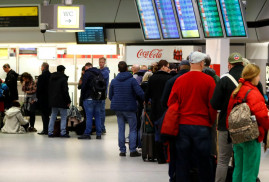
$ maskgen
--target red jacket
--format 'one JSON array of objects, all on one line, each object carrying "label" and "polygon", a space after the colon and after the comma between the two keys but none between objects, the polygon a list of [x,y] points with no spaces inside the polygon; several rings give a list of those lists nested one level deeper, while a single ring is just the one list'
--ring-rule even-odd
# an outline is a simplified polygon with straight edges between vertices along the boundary
[{"label": "red jacket", "polygon": [[191,71],[178,78],[175,83],[172,89],[168,102],[168,107],[175,103],[179,104],[178,105],[178,112],[180,113],[179,120],[179,124],[208,126],[211,127],[215,121],[217,112],[212,107],[210,103],[210,98],[211,100],[214,90],[215,86],[215,82],[213,78],[209,76],[204,73],[197,71]]},{"label": "red jacket", "polygon": [[234,99],[231,94],[227,112],[226,125],[228,129],[228,118],[231,111],[236,103],[241,103],[249,89],[252,89],[249,93],[247,97],[246,101],[250,109],[252,114],[256,116],[256,119],[259,126],[259,130],[260,134],[258,138],[258,142],[264,141],[263,140],[265,133],[269,128],[269,120],[267,107],[266,107],[264,98],[263,97],[259,91],[256,86],[252,85],[253,84],[241,78],[239,82],[243,83],[242,87]]}]

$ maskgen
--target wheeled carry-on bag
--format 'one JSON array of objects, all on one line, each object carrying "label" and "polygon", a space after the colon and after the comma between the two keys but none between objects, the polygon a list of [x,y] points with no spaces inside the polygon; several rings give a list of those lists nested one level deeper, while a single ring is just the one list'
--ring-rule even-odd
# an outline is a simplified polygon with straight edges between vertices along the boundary
[{"label": "wheeled carry-on bag", "polygon": [[150,107],[146,106],[145,105],[142,115],[142,159],[145,161],[154,161],[156,157],[155,148],[155,139],[154,126],[152,122],[149,117]]}]

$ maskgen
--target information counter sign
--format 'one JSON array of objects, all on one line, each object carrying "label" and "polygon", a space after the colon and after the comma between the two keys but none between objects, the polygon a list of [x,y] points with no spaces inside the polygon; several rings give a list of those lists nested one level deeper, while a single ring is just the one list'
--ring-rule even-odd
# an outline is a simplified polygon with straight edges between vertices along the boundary
[{"label": "information counter sign", "polygon": [[161,36],[158,24],[156,17],[152,0],[136,0],[136,3],[140,20],[140,22],[143,32],[145,41],[146,40],[160,40],[161,38]]},{"label": "information counter sign", "polygon": [[222,14],[223,20],[225,27],[226,36],[229,37],[247,37],[247,35],[245,25],[243,18],[241,9],[240,5],[239,0],[219,0],[220,5]]},{"label": "information counter sign", "polygon": [[0,6],[0,27],[7,28],[12,28],[21,27],[25,28],[30,27],[39,27],[39,6],[37,5],[35,6]]},{"label": "information counter sign", "polygon": [[179,39],[180,37],[177,24],[176,19],[174,12],[173,7],[171,0],[154,0],[155,2],[155,4],[161,28],[163,37],[165,39]]},{"label": "information counter sign", "polygon": [[217,0],[197,0],[198,2],[198,7],[200,16],[202,21],[204,33],[205,38],[219,38],[224,37],[222,26],[220,19],[218,8],[216,1]]},{"label": "information counter sign", "polygon": [[193,5],[192,0],[173,0],[174,2],[177,13],[178,18],[183,38],[199,38],[200,36],[199,32],[195,15]]}]

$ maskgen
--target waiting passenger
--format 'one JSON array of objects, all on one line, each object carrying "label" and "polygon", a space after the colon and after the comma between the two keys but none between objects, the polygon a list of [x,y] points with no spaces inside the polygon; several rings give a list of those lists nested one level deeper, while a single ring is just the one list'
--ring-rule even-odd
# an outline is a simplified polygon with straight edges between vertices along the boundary
[{"label": "waiting passenger", "polygon": [[150,71],[147,71],[144,75],[141,83],[141,87],[144,92],[145,93],[148,87],[148,82],[149,78],[154,74]]},{"label": "waiting passenger", "polygon": [[132,69],[133,75],[134,79],[135,78],[139,85],[141,84],[143,76],[144,76],[145,72],[147,72],[147,70],[141,70],[139,65],[135,64],[134,64],[131,69]]},{"label": "waiting passenger", "polygon": [[60,66],[57,66],[57,72],[52,73],[49,84],[49,100],[50,106],[52,109],[52,111],[49,123],[48,137],[54,137],[53,133],[54,129],[54,126],[55,122],[58,112],[60,112],[61,118],[61,128],[60,126],[61,132],[61,137],[65,138],[69,138],[70,137],[66,132],[67,114],[67,110],[70,106],[71,100],[69,94],[68,82],[68,78],[64,73],[66,68],[62,65],[58,65]]},{"label": "waiting passenger", "polygon": [[106,58],[102,57],[100,58],[99,59],[99,64],[100,70],[102,74],[106,84],[106,90],[104,95],[102,96],[101,101],[100,115],[101,121],[101,129],[103,134],[107,133],[106,132],[105,123],[105,115],[106,117],[105,108],[105,104],[106,106],[105,102],[107,97],[107,93],[109,81],[109,77],[110,71],[108,67],[106,67]]},{"label": "waiting passenger", "polygon": [[37,96],[39,108],[41,112],[42,121],[43,125],[43,130],[39,133],[37,134],[43,135],[47,135],[48,133],[49,118],[51,111],[51,109],[49,105],[49,82],[51,75],[50,71],[49,70],[49,64],[45,62],[44,62],[41,67],[42,74],[40,75],[39,75],[37,83]]},{"label": "waiting passenger", "polygon": [[30,127],[28,128],[28,132],[34,132],[38,131],[34,127],[35,123],[36,109],[37,100],[36,93],[37,88],[36,83],[33,79],[32,75],[26,72],[24,72],[21,76],[22,90],[23,91],[26,93],[23,106],[24,108],[25,114],[28,116],[30,116]]},{"label": "waiting passenger", "polygon": [[[153,123],[157,126],[157,122],[162,116],[165,111],[165,109],[161,104],[161,99],[165,85],[166,82],[172,77],[169,73],[169,63],[165,60],[160,60],[154,69],[158,71],[153,74],[150,78],[148,82],[148,88],[145,95],[145,100],[147,104],[151,98],[151,109],[150,118]],[[166,162],[163,147],[162,143],[161,143],[159,138],[155,137],[156,155],[159,164],[167,163]],[[156,130],[156,136],[160,134],[159,133],[157,129]]]},{"label": "waiting passenger", "polygon": [[5,98],[5,108],[9,109],[8,108],[12,107],[12,102],[18,100],[18,94],[17,83],[18,75],[15,71],[11,69],[9,64],[5,64],[4,66],[3,64],[3,69],[7,74],[5,81],[5,82],[9,88],[10,92],[8,97]]},{"label": "waiting passenger", "polygon": [[[85,66],[85,72],[83,76],[82,84],[81,89],[81,95],[86,114],[86,128],[83,135],[77,138],[80,139],[91,139],[90,135],[92,131],[93,120],[93,116],[95,118],[96,134],[96,139],[101,139],[102,130],[101,129],[101,122],[100,115],[101,105],[101,101],[100,99],[104,96],[105,92],[106,84],[103,79],[103,84],[102,82],[100,86],[102,86],[104,90],[99,94],[95,92],[95,83],[97,82],[92,81],[97,79],[97,77],[102,78],[103,78],[102,74],[100,70],[95,67],[93,67],[91,63],[86,63]],[[98,99],[98,95],[100,96]]]},{"label": "waiting passenger", "polygon": [[[190,68],[190,64],[188,60],[184,60],[180,62],[179,69],[180,69],[177,74],[166,82],[163,94],[162,95],[161,101],[164,108],[168,108],[167,104],[172,88],[177,78],[178,78],[188,72],[189,72]],[[170,156],[169,171],[168,173],[170,178],[170,182],[174,182],[176,179],[176,150],[175,139],[171,138],[169,138],[170,152]]]},{"label": "waiting passenger", "polygon": [[258,124],[259,130],[259,137],[251,141],[235,144],[233,146],[234,156],[235,162],[235,166],[233,174],[233,181],[238,182],[252,181],[256,181],[259,172],[259,168],[261,155],[261,146],[260,142],[262,142],[264,138],[265,134],[269,128],[269,120],[267,107],[266,107],[264,98],[257,88],[260,78],[260,69],[257,65],[249,64],[243,69],[242,76],[239,81],[239,84],[232,94],[229,102],[227,114],[227,119],[235,103],[240,103],[245,96],[248,91],[251,90],[247,96],[246,101],[250,109],[252,115],[255,115]]},{"label": "waiting passenger", "polygon": [[[176,140],[176,182],[185,181],[190,181],[189,172],[191,168],[191,161],[197,162],[196,163],[199,171],[199,176],[200,182],[212,182],[214,181],[212,164],[210,156],[211,146],[211,127],[216,118],[216,111],[211,106],[209,102],[213,94],[215,86],[215,83],[213,78],[203,73],[202,72],[206,55],[199,52],[193,52],[190,59],[191,67],[190,72],[179,77],[175,82],[170,95],[168,103],[169,107],[174,104],[178,105],[178,112],[180,113],[179,124],[179,131]],[[194,161],[193,156],[197,156]]]},{"label": "waiting passenger", "polygon": [[[84,114],[82,114],[84,118],[84,120],[86,120],[86,116],[85,109],[83,105],[83,101],[81,95],[81,91],[80,93],[79,102],[79,106],[83,107],[82,108],[82,113]],[[81,75],[78,85],[78,89],[81,90],[82,83],[84,72],[85,74],[85,66],[83,66],[81,71]]]},{"label": "waiting passenger", "polygon": [[5,112],[4,123],[4,125],[2,129],[0,130],[4,133],[17,134],[15,133],[21,134],[26,133],[26,129],[27,129],[29,124],[28,120],[24,119],[21,112],[20,107],[21,107],[19,103],[17,102],[12,102],[13,106]]},{"label": "waiting passenger", "polygon": [[137,107],[136,98],[138,97],[144,101],[144,95],[143,91],[140,87],[136,80],[133,78],[132,74],[128,72],[128,68],[126,62],[122,61],[118,65],[119,73],[116,78],[111,81],[109,92],[109,98],[111,101],[111,109],[116,111],[118,126],[118,143],[120,150],[120,156],[126,156],[125,135],[125,121],[128,121],[130,130],[129,137],[129,142],[130,156],[135,158],[142,155],[136,151],[137,131],[137,120],[136,115]]},{"label": "waiting passenger", "polygon": [[238,53],[231,53],[228,59],[228,64],[229,74],[231,78],[235,79],[236,83],[227,76],[222,77],[217,84],[212,98],[210,102],[213,108],[217,110],[221,110],[219,115],[217,128],[218,130],[218,149],[219,147],[218,154],[218,161],[215,180],[217,182],[225,182],[226,180],[227,172],[230,159],[232,156],[232,144],[227,130],[226,125],[227,110],[230,97],[233,91],[237,87],[237,83],[241,76],[242,71],[244,67],[242,61],[243,63],[242,56]]}]

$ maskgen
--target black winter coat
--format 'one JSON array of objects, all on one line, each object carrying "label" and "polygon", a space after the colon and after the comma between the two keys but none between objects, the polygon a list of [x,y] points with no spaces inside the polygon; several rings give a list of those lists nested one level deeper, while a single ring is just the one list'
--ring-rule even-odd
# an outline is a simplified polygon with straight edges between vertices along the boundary
[{"label": "black winter coat", "polygon": [[41,75],[39,75],[37,83],[37,93],[36,91],[39,107],[41,110],[50,108],[49,107],[49,83],[51,75],[50,71],[46,70],[44,71],[43,71]]},{"label": "black winter coat", "polygon": [[6,98],[11,101],[16,100],[18,100],[18,96],[17,81],[18,75],[14,70],[10,70],[7,74],[5,81],[5,82],[9,88],[9,98]]},{"label": "black winter coat", "polygon": [[155,121],[159,119],[163,114],[165,110],[165,109],[161,104],[161,99],[165,85],[166,82],[172,77],[169,73],[162,71],[157,71],[157,72],[153,74],[150,78],[148,82],[148,88],[145,95],[145,99],[146,103],[151,99],[151,108],[150,119],[153,121]]},{"label": "black winter coat", "polygon": [[50,107],[60,108],[64,108],[67,109],[69,103],[70,105],[71,101],[68,90],[69,90],[68,85],[68,77],[63,73],[59,72],[55,72],[51,74],[51,76],[49,84],[49,103]]}]

